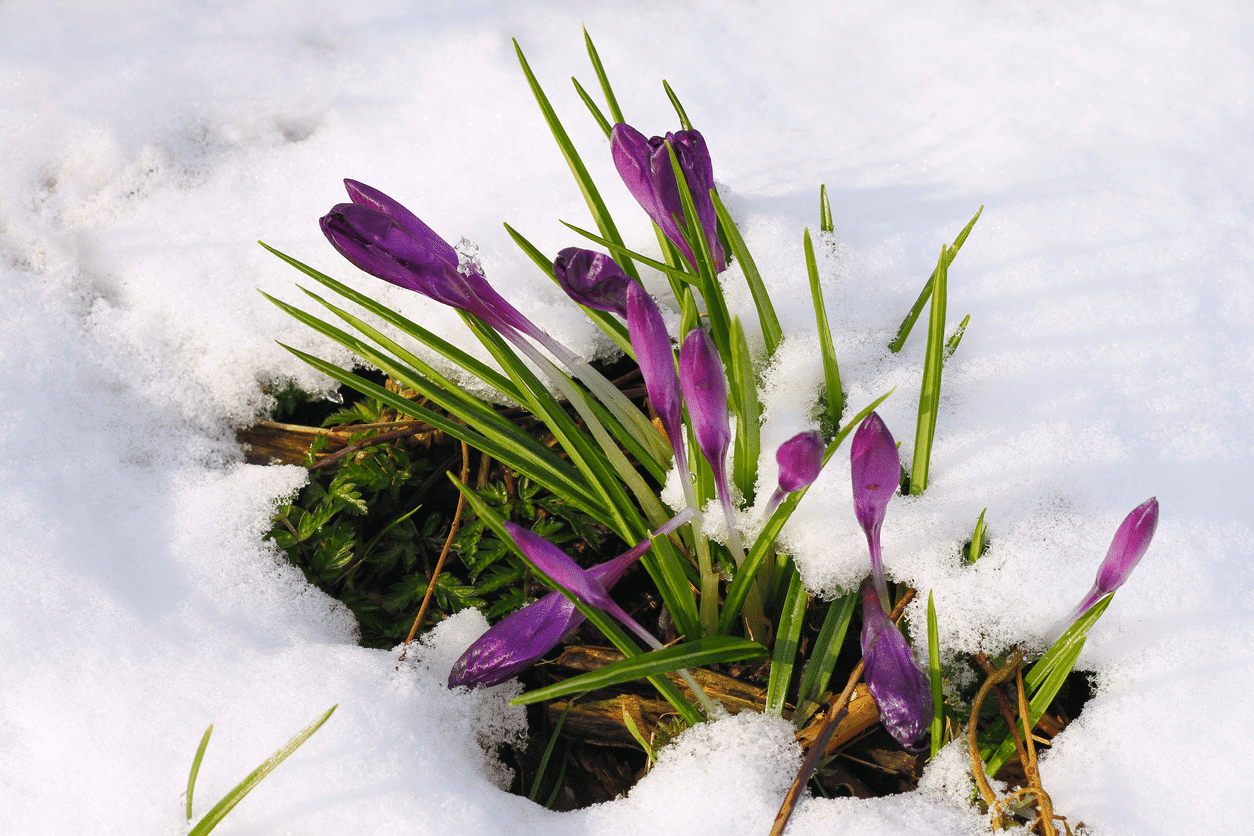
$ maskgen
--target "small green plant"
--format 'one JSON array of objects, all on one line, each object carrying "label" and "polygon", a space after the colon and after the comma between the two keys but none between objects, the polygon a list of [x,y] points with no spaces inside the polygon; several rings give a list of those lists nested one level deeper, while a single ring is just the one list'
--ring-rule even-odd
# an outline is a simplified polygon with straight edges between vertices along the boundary
[{"label": "small green plant", "polygon": [[[189,831],[188,836],[204,836],[212,832],[235,806],[281,763],[294,752],[328,720],[339,705],[332,707],[299,732],[239,783],[205,814]],[[213,727],[212,723],[203,735],[192,762],[186,793],[186,820],[191,823],[193,816],[195,783],[208,746]]]}]

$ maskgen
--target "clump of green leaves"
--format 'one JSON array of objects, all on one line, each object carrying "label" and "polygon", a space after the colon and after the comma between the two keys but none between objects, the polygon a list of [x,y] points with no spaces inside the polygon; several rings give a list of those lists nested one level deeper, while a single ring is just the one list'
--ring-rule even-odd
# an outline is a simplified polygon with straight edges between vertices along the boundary
[{"label": "clump of green leaves", "polygon": [[[355,451],[324,467],[317,462],[328,441],[320,435],[307,455],[305,465],[310,468],[310,483],[277,512],[267,536],[311,582],[348,605],[358,619],[363,646],[390,648],[406,639],[448,535],[457,499],[444,473],[461,465],[459,446],[427,436],[424,444],[407,443],[405,438],[369,445],[373,437],[392,434],[385,429],[397,417],[379,401],[367,397],[328,416],[323,426],[364,426],[350,438]],[[453,557],[437,579],[424,629],[467,607],[480,608],[493,623],[534,600],[529,568],[477,518],[460,527],[450,549]],[[477,491],[481,499],[501,515],[577,552],[598,552],[606,534],[594,522],[530,480],[498,469]]]}]

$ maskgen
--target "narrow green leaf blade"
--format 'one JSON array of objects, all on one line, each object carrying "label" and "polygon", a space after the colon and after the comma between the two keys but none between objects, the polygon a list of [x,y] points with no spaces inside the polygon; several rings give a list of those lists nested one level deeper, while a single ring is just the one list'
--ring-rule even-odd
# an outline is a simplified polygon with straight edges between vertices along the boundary
[{"label": "narrow green leaf blade", "polygon": [[794,569],[791,574],[789,586],[777,628],[772,662],[768,680],[765,713],[778,715],[782,714],[796,661],[801,629],[804,622],[808,596],[799,573]]},{"label": "narrow green leaf blade", "polygon": [[186,796],[186,819],[190,822],[193,816],[193,799],[194,789],[199,769],[206,751],[213,728],[211,723],[204,733],[194,757],[189,774]]},{"label": "narrow green leaf blade", "polygon": [[766,658],[769,653],[761,644],[745,639],[727,636],[712,636],[645,653],[610,664],[598,670],[580,674],[549,686],[524,693],[510,702],[515,705],[525,705],[544,701],[569,694],[594,690],[649,677],[657,677],[673,671],[709,665]]},{"label": "narrow green leaf blade", "polygon": [[339,705],[332,707],[306,727],[300,731],[233,789],[192,828],[187,836],[202,836],[211,832],[234,807],[272,771],[298,748],[329,719]]},{"label": "narrow green leaf blade", "polygon": [[930,464],[930,454],[934,439],[939,406],[945,336],[944,332],[947,296],[947,266],[952,257],[951,251],[943,246],[934,276],[928,336],[920,394],[913,461],[910,476],[910,495],[919,495],[926,489]]},{"label": "narrow green leaf blade", "polygon": [[716,191],[712,191],[711,196],[721,227],[725,230],[735,261],[739,264],[748,285],[757,310],[769,360],[782,340],[782,329],[770,298],[757,267],[745,242],[729,213]]},{"label": "narrow green leaf blade", "polygon": [[826,391],[826,409],[820,417],[820,423],[825,435],[831,435],[839,425],[840,418],[844,409],[844,394],[822,293],[814,250],[808,227],[804,234],[804,249],[822,357]]}]

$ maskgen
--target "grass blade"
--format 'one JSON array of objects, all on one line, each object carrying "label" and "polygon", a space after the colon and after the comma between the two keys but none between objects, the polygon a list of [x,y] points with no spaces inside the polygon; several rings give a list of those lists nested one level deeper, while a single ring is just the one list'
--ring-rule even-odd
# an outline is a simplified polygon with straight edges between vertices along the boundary
[{"label": "grass blade", "polygon": [[767,358],[771,358],[782,339],[782,330],[768,293],[753,259],[743,239],[716,191],[712,191],[711,196],[720,225],[726,232],[729,246],[735,260],[740,266],[748,285],[757,310],[766,348]]},{"label": "grass blade", "polygon": [[679,118],[683,130],[693,130],[693,126],[677,96],[672,89],[667,81],[663,78],[663,85],[666,93]]},{"label": "grass blade", "polygon": [[607,139],[611,138],[612,126],[600,109],[576,78],[572,77],[572,81],[581,99],[601,128],[604,134]]},{"label": "grass blade", "polygon": [[948,247],[942,246],[941,254],[934,274],[928,334],[918,411],[914,454],[910,477],[910,495],[919,495],[926,489],[929,472],[931,450],[934,439],[939,403],[945,341],[944,332],[947,295],[947,266],[953,255]]},{"label": "grass blade", "polygon": [[584,26],[584,34],[587,51],[602,90],[615,123],[623,123],[625,120],[613,92],[598,53],[590,36]]},{"label": "grass blade", "polygon": [[712,636],[645,653],[609,664],[598,670],[583,673],[545,687],[526,692],[510,701],[515,705],[527,705],[574,693],[590,691],[649,677],[657,677],[673,671],[701,666],[767,658],[768,652],[761,644],[745,639],[727,636]]},{"label": "grass blade", "polygon": [[820,227],[821,231],[830,233],[834,232],[834,224],[825,184],[820,186]]},{"label": "grass blade", "polygon": [[933,706],[933,717],[930,732],[930,758],[935,758],[941,747],[944,725],[944,703],[939,648],[939,634],[937,617],[932,592],[929,591],[927,615],[929,662],[929,673]]},{"label": "grass blade", "polygon": [[778,715],[782,713],[796,660],[801,629],[804,622],[808,596],[799,573],[793,569],[785,601],[777,627],[772,662],[769,675],[764,713]]},{"label": "grass blade", "polygon": [[[579,155],[528,64],[516,38],[514,44],[517,56],[530,87],[557,143],[573,174],[595,222],[605,238],[622,244],[622,240],[606,206]],[[633,263],[628,260],[619,264],[629,276],[638,280],[639,276]],[[609,94],[611,112],[616,120],[622,120],[611,92]],[[603,78],[603,72],[600,68],[599,60],[594,59],[594,64],[598,69],[598,77]],[[603,81],[603,89],[609,91],[608,81]],[[586,38],[590,48],[592,39]],[[589,54],[596,55],[593,48]]]},{"label": "grass blade", "polygon": [[327,721],[338,706],[332,707],[299,732],[251,773],[210,810],[189,832],[188,836],[202,836],[211,832],[234,807],[272,771],[298,748]]},{"label": "grass blade", "polygon": [[203,735],[196,752],[190,769],[186,794],[186,819],[190,822],[193,816],[193,793],[199,769],[206,751],[213,728],[211,723]]},{"label": "grass blade", "polygon": [[826,690],[844,642],[850,622],[859,598],[857,590],[842,596],[831,602],[807,664],[798,691],[794,723],[800,729],[819,706],[818,698]]},{"label": "grass blade", "polygon": [[[888,346],[894,354],[900,351],[931,293],[935,274],[933,274],[927,281],[920,295],[899,327],[896,337]],[[981,206],[975,215],[953,242],[951,258],[957,254],[985,207]]]},{"label": "grass blade", "polygon": [[760,406],[757,390],[757,376],[754,370],[746,338],[740,321],[737,317],[733,322],[731,353],[728,371],[731,384],[731,395],[737,417],[733,466],[733,481],[741,493],[747,506],[754,502],[760,448]]},{"label": "grass blade", "polygon": [[820,417],[820,425],[825,437],[830,437],[839,425],[840,418],[844,408],[844,397],[837,360],[832,342],[830,328],[826,313],[811,236],[807,227],[804,236],[804,249],[823,363],[826,393],[826,407]]},{"label": "grass blade", "polygon": [[530,791],[528,795],[528,799],[535,802],[549,761],[567,716],[575,701],[569,700],[555,724],[551,735],[537,768],[537,772]]}]

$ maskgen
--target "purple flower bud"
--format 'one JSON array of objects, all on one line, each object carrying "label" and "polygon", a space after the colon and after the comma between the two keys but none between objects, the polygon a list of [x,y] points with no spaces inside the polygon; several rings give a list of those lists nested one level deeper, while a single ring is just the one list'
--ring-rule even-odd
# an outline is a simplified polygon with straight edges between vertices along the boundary
[{"label": "purple flower bud", "polygon": [[[487,631],[466,650],[453,666],[448,682],[449,686],[489,687],[511,678],[540,659],[581,625],[586,618],[564,594],[554,591],[505,618]],[[588,569],[587,573],[607,589],[613,587],[645,549],[633,549],[623,555]]]},{"label": "purple flower bud", "polygon": [[682,407],[680,388],[670,336],[655,301],[641,285],[632,281],[627,289],[627,323],[632,346],[644,380],[650,403],[670,438],[676,457],[676,464],[686,470],[682,425]]},{"label": "purple flower bud", "polygon": [[1136,508],[1126,517],[1117,530],[1107,554],[1099,568],[1094,584],[1072,613],[1058,623],[1048,635],[1051,645],[1072,624],[1100,600],[1124,584],[1147,550],[1155,532],[1159,514],[1159,505],[1156,498],[1151,498]]},{"label": "purple flower bud", "polygon": [[626,318],[626,296],[629,284],[633,284],[620,267],[610,256],[585,249],[571,247],[561,250],[554,262],[554,275],[565,292],[578,303],[587,307],[614,313]]},{"label": "purple flower bud", "polygon": [[794,492],[810,485],[818,476],[823,463],[823,457],[826,447],[821,433],[817,431],[807,431],[798,434],[781,444],[776,453],[777,462],[779,466],[779,487],[786,493]]},{"label": "purple flower bud", "polygon": [[872,566],[872,577],[883,607],[887,607],[887,590],[880,543],[880,531],[889,501],[898,488],[900,481],[900,461],[896,444],[890,432],[876,413],[872,411],[858,427],[851,444],[851,473],[856,517],[867,538]]},{"label": "purple flower bud", "polygon": [[353,180],[344,180],[351,202],[337,205],[320,220],[320,226],[331,244],[354,265],[373,275],[479,317],[497,330],[510,329],[536,336],[538,329],[494,290],[475,265],[460,268],[457,252],[404,206],[378,190]]},{"label": "purple flower bud", "polygon": [[928,679],[915,662],[914,656],[902,633],[888,617],[872,584],[863,582],[863,622],[861,641],[865,665],[864,678],[879,711],[882,725],[903,747],[916,751],[922,748],[919,743],[931,724],[933,713],[932,698]]},{"label": "purple flower bud", "polygon": [[727,383],[722,363],[712,340],[704,330],[699,327],[690,332],[681,347],[679,359],[679,377],[697,445],[711,466],[721,496],[727,491],[725,460],[731,437],[728,407]]},{"label": "purple flower bud", "polygon": [[[454,665],[448,679],[449,687],[490,687],[511,678],[536,662],[583,623],[585,617],[561,591],[553,591],[502,620],[488,630],[467,649]],[[585,574],[604,590],[612,589],[632,564],[648,550],[652,541],[645,540],[623,554],[588,569]],[[516,540],[529,556],[538,551],[555,551],[570,560],[545,539],[510,524]],[[668,534],[692,516],[686,509],[661,528],[656,534]],[[536,540],[546,545],[537,547]]]},{"label": "purple flower bud", "polygon": [[800,433],[781,444],[776,453],[776,457],[779,468],[778,487],[767,504],[768,514],[772,512],[784,498],[788,494],[809,486],[817,477],[822,467],[825,447],[822,434],[817,431],[808,431]]},{"label": "purple flower bud", "polygon": [[709,193],[714,185],[711,159],[705,142],[699,131],[691,130],[647,138],[629,125],[616,124],[611,133],[611,150],[616,167],[632,195],[684,257],[695,267],[695,258],[681,230],[684,214],[678,186],[666,144],[672,145],[688,187],[717,272],[722,272],[726,267],[726,257],[717,234],[717,216]]}]

